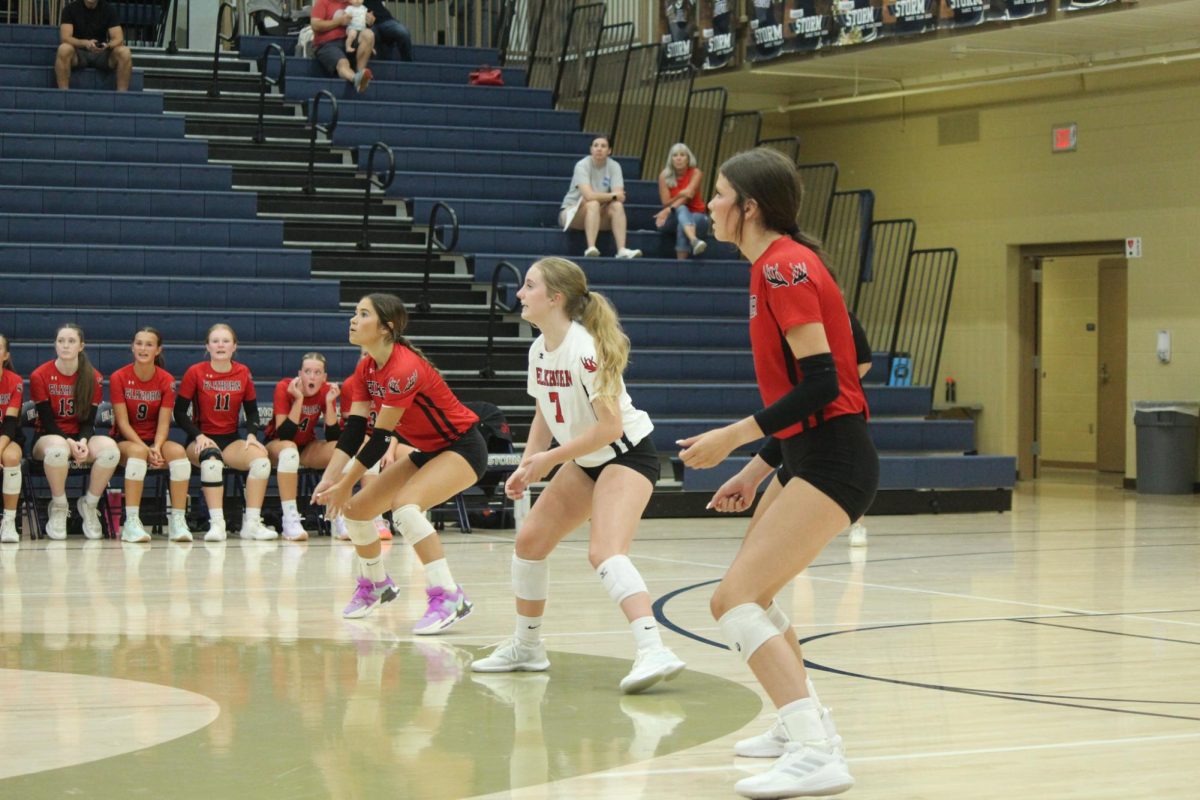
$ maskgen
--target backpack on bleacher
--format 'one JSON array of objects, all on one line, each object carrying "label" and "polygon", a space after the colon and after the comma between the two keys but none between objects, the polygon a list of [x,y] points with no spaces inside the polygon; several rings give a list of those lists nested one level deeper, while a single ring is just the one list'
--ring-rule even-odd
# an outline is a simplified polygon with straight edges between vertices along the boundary
[{"label": "backpack on bleacher", "polygon": [[311,26],[305,26],[299,33],[294,53],[295,57],[300,58],[311,59],[314,55],[315,49],[313,45],[314,33]]}]

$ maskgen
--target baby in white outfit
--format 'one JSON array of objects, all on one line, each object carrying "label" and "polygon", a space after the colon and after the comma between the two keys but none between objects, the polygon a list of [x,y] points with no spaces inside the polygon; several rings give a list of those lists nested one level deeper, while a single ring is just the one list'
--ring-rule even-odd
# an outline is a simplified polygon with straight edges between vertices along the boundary
[{"label": "baby in white outfit", "polygon": [[345,51],[349,53],[354,51],[359,32],[365,30],[367,26],[366,21],[368,10],[363,4],[364,0],[349,0],[349,5],[342,13],[350,15],[350,22],[347,28]]}]

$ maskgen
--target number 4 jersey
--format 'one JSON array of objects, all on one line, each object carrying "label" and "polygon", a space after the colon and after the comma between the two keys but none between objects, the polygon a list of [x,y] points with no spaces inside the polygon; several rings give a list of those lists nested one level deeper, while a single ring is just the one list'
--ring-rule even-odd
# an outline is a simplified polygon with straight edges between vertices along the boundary
[{"label": "number 4 jersey", "polygon": [[[598,373],[594,339],[580,323],[573,321],[565,338],[553,352],[546,349],[544,336],[539,336],[530,348],[527,391],[534,399],[555,440],[562,444],[579,436],[598,421],[592,405]],[[578,465],[585,467],[598,466],[629,450],[653,431],[653,425],[648,415],[634,407],[622,381],[620,386],[619,405],[624,433],[619,440],[575,460]]]},{"label": "number 4 jersey", "polygon": [[[125,407],[130,425],[142,442],[153,442],[156,437],[160,408],[173,409],[175,400],[173,376],[165,370],[156,366],[151,378],[143,382],[136,374],[132,363],[115,371],[109,378],[110,401],[114,408],[119,405]],[[124,438],[114,422],[112,434],[119,442]]]}]

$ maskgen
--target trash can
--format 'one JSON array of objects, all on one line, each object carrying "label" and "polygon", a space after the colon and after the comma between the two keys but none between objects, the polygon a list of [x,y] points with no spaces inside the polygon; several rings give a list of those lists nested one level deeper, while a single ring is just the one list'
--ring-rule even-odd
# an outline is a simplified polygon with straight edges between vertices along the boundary
[{"label": "trash can", "polygon": [[1200,402],[1139,401],[1134,403],[1134,421],[1136,428],[1137,490],[1139,494],[1189,494],[1193,492],[1197,461],[1197,428],[1200,423]]}]

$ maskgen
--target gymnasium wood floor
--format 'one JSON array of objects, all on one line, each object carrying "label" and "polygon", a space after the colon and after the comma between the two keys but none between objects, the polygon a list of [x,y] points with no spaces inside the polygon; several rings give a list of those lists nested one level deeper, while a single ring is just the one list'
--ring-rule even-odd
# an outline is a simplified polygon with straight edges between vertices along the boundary
[{"label": "gymnasium wood floor", "polygon": [[[282,798],[733,798],[732,784],[764,764],[732,756],[733,741],[766,728],[769,711],[743,664],[718,647],[707,598],[738,545],[744,521],[706,519],[645,522],[633,555],[670,630],[664,636],[690,666],[679,679],[639,697],[622,697],[616,687],[633,649],[629,632],[586,564],[586,530],[572,535],[551,560],[551,602],[546,627],[553,668],[546,675],[472,676],[467,665],[476,650],[509,634],[513,622],[508,573],[512,531],[445,536],[451,567],[477,603],[475,614],[442,637],[418,640],[406,631],[424,607],[419,567],[401,543],[387,549],[389,570],[408,590],[368,621],[345,623],[338,613],[352,591],[350,546],[339,542],[193,544],[23,543],[0,549],[0,797],[21,800],[61,797]],[[780,600],[797,624],[821,699],[834,710],[858,784],[846,797],[931,800],[973,798],[1200,798],[1200,498],[1140,497],[1089,475],[1060,474],[1020,485],[1010,514],[869,518],[870,546],[854,552],[840,536]]]}]

